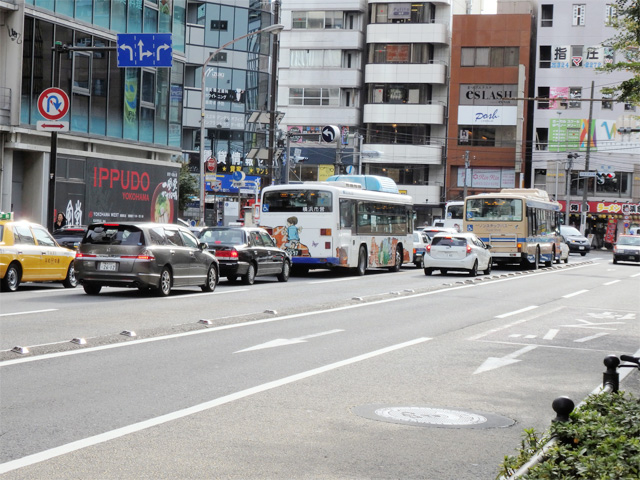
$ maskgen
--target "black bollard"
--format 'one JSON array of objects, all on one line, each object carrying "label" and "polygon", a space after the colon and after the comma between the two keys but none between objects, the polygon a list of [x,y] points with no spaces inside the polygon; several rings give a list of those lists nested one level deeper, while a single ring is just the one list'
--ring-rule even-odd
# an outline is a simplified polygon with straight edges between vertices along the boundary
[{"label": "black bollard", "polygon": [[612,393],[618,392],[619,388],[619,378],[618,367],[621,363],[619,358],[614,355],[609,355],[605,357],[604,362],[603,362],[607,370],[603,374],[603,389],[610,389]]},{"label": "black bollard", "polygon": [[552,408],[556,413],[556,417],[551,422],[565,422],[569,421],[569,415],[573,410],[575,406],[574,402],[568,397],[564,396],[555,399],[552,403]]}]

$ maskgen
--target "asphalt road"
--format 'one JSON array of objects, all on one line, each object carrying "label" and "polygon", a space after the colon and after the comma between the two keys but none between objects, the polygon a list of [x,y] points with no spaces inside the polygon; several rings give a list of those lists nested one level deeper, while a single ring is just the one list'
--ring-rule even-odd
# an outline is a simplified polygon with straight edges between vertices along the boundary
[{"label": "asphalt road", "polygon": [[[166,299],[139,296],[138,292],[110,288],[98,297],[50,286],[32,286],[13,294],[2,294],[0,372],[1,445],[0,468],[3,478],[377,478],[494,479],[501,459],[518,448],[524,427],[545,430],[554,414],[550,407],[554,398],[565,394],[578,403],[600,384],[605,354],[637,353],[640,347],[638,323],[640,270],[634,265],[612,265],[609,253],[595,252],[586,257],[571,257],[571,264],[535,272],[500,270],[474,280],[459,274],[425,277],[419,269],[407,268],[398,273],[374,272],[358,278],[319,271],[283,284],[266,279],[250,287],[221,283],[212,295],[186,289]],[[8,351],[17,344],[30,349],[25,356]],[[86,338],[84,347],[69,342],[70,338]],[[136,331],[137,337],[119,335],[123,330]]]}]

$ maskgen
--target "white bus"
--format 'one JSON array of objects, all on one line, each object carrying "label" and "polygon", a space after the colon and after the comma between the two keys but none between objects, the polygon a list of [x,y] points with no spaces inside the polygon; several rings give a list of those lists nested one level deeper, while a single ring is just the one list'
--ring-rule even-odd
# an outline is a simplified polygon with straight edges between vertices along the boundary
[{"label": "white bus", "polygon": [[517,263],[537,269],[541,262],[550,267],[553,261],[560,263],[561,250],[560,246],[561,238],[559,231],[560,221],[560,204],[550,200],[546,191],[535,189],[503,189],[499,192],[468,196],[465,200],[465,210],[464,231],[475,233],[484,242],[492,245],[491,254],[495,263]]},{"label": "white bus", "polygon": [[286,250],[291,256],[294,268],[304,271],[316,268],[353,268],[358,275],[364,275],[366,269],[384,267],[397,272],[401,265],[412,261],[413,235],[413,202],[411,197],[399,193],[395,182],[385,177],[358,175],[340,175],[331,177],[325,181],[270,186],[263,189],[261,200],[260,225],[268,230],[276,240],[278,246]]},{"label": "white bus", "polygon": [[437,219],[433,222],[433,226],[448,228],[454,228],[458,231],[462,230],[464,218],[464,201],[448,201],[445,205],[444,217],[441,219]]}]

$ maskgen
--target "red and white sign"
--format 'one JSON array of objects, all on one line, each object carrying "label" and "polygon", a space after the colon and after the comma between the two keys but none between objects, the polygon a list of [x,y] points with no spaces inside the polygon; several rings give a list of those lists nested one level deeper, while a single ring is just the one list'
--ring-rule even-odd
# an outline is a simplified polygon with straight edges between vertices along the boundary
[{"label": "red and white sign", "polygon": [[64,132],[69,131],[69,122],[65,121],[52,121],[46,120],[48,121],[37,121],[37,131],[49,131]]},{"label": "red and white sign", "polygon": [[206,163],[206,167],[209,172],[215,172],[217,168],[217,161],[215,157],[211,157],[204,163]]},{"label": "red and white sign", "polygon": [[58,120],[64,117],[68,113],[70,104],[68,95],[62,90],[58,88],[48,88],[42,92],[38,98],[38,111],[46,120]]}]

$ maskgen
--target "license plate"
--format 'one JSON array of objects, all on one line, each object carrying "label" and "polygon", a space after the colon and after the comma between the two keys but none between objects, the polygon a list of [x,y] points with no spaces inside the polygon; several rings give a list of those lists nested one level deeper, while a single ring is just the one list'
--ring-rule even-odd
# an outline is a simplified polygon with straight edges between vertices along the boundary
[{"label": "license plate", "polygon": [[580,250],[584,250],[585,247],[584,246],[580,246],[579,248]]},{"label": "license plate", "polygon": [[102,271],[117,271],[117,263],[115,262],[100,262],[98,266],[98,269]]}]

